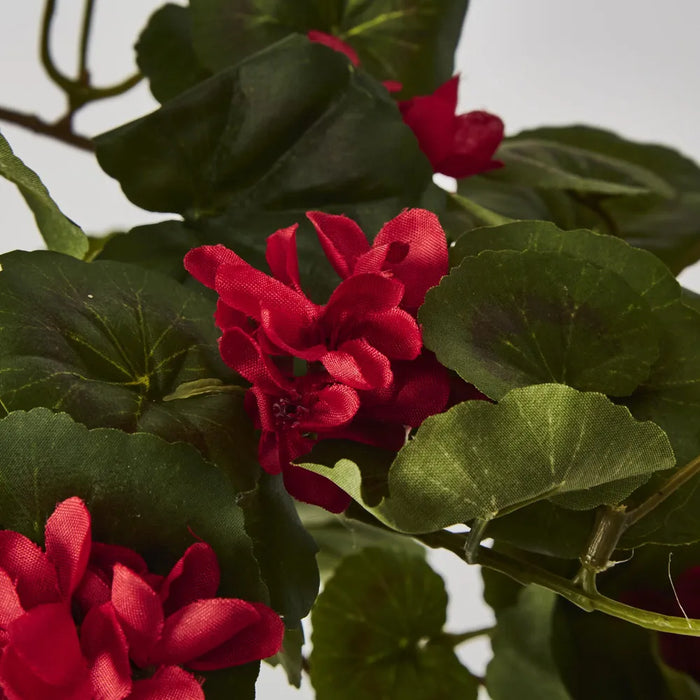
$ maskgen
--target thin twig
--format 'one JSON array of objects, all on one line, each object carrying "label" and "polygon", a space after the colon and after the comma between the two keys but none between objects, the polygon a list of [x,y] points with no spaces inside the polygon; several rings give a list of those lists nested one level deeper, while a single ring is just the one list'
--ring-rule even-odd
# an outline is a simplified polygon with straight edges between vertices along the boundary
[{"label": "thin twig", "polygon": [[88,85],[90,79],[89,72],[87,68],[87,59],[94,7],[94,0],[86,0],[81,30],[79,54],[78,73],[78,80],[84,84]]},{"label": "thin twig", "polygon": [[58,140],[87,151],[94,152],[94,145],[90,139],[82,135],[77,134],[73,132],[68,123],[63,120],[56,123],[50,123],[43,120],[35,115],[28,114],[5,108],[0,107],[0,121],[6,121],[20,126],[32,131]]}]

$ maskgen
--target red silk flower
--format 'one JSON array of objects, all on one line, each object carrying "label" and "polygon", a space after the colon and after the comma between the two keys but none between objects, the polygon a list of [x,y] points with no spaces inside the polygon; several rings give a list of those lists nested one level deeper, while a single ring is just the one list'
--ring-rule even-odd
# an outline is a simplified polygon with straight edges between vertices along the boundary
[{"label": "red silk flower", "polygon": [[[205,543],[192,545],[166,578],[149,574],[140,555],[123,547],[92,543],[90,515],[80,498],[71,498],[59,504],[45,525],[45,552],[25,537],[13,531],[0,531],[0,696],[5,700],[151,700],[168,697],[205,700],[199,680],[179,666],[184,663],[197,670],[233,666],[277,653],[281,645],[284,623],[266,606],[234,599],[212,598],[218,585],[218,567],[214,553]],[[132,680],[132,663],[154,668],[152,677]],[[134,616],[154,624],[145,637],[134,632]],[[163,624],[158,626],[157,609],[163,614]],[[158,637],[151,649],[146,639]],[[80,609],[80,624],[72,617]],[[222,619],[230,623],[222,634]]]},{"label": "red silk flower", "polygon": [[429,159],[435,172],[460,179],[501,167],[503,163],[492,158],[503,138],[504,128],[501,118],[484,111],[474,111],[460,115],[456,115],[459,77],[454,76],[429,95],[420,96],[399,102],[399,108],[405,123],[413,130],[421,149]]}]

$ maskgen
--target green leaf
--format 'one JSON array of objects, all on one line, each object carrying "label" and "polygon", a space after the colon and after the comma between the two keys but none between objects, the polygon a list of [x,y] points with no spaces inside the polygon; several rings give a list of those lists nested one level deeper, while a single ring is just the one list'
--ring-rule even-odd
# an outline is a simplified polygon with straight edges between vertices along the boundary
[{"label": "green leaf", "polygon": [[576,146],[531,136],[527,137],[521,136],[504,140],[496,156],[504,162],[505,167],[492,173],[491,178],[497,182],[528,183],[530,187],[549,189],[572,190],[603,195],[627,195],[656,194],[663,197],[673,197],[674,189],[652,171],[626,160]]},{"label": "green leaf", "polygon": [[301,619],[307,615],[317,596],[319,584],[319,573],[315,558],[317,547],[313,538],[301,524],[292,499],[285,490],[281,475],[270,475],[263,472],[254,491],[239,494],[237,502],[245,512],[245,527],[255,546],[255,553],[265,581],[270,591],[271,604],[277,610],[283,612],[286,625],[293,628],[299,626]]},{"label": "green leaf", "polygon": [[0,132],[0,175],[16,185],[33,213],[42,236],[48,248],[80,259],[88,252],[88,240],[82,230],[62,213],[37,175],[14,154],[8,142]]},{"label": "green leaf", "polygon": [[547,221],[519,221],[499,226],[479,228],[460,237],[450,251],[452,264],[456,264],[468,256],[474,256],[486,250],[496,250],[530,251],[544,253],[557,253],[588,262],[617,274],[637,293],[642,296],[652,310],[661,310],[680,297],[681,287],[668,269],[656,256],[646,251],[633,247],[618,238],[583,229],[564,231]]},{"label": "green leaf", "polygon": [[659,658],[657,649],[655,655],[657,662],[665,680],[671,696],[672,700],[700,700],[700,684],[691,676],[687,674],[670,667]]},{"label": "green leaf", "polygon": [[442,580],[423,559],[399,552],[369,548],[345,559],[319,597],[312,613],[311,679],[319,700],[351,700],[374,697],[389,700],[444,700],[477,698],[477,681],[459,662],[451,647],[441,636],[446,616],[447,595]]},{"label": "green leaf", "polygon": [[233,209],[242,217],[247,212],[344,208],[349,216],[366,206],[383,207],[393,215],[405,206],[417,203],[432,183],[432,170],[387,92],[368,76],[349,70],[345,57],[300,37],[292,37],[184,92],[152,114],[96,138],[97,159],[105,171],[119,181],[127,197],[144,209],[178,212],[193,220]]},{"label": "green leaf", "polygon": [[251,600],[265,600],[266,592],[260,580],[251,542],[244,528],[244,512],[236,503],[236,494],[226,477],[189,445],[168,443],[156,436],[141,433],[132,435],[113,429],[88,429],[65,414],[56,414],[45,408],[37,408],[28,412],[16,411],[0,421],[0,451],[3,457],[0,467],[0,527],[18,531],[38,542],[42,541],[44,524],[57,502],[72,496],[82,497],[91,513],[95,540],[127,546],[141,553],[155,570],[166,573],[198,536],[215,549],[222,571],[221,594],[238,596]]},{"label": "green leaf", "polygon": [[303,660],[302,648],[305,640],[303,628],[300,627],[292,629],[286,628],[281,649],[275,656],[265,660],[272,666],[281,665],[286,673],[289,684],[297,688],[301,687]]},{"label": "green leaf", "polygon": [[135,45],[137,63],[142,73],[148,78],[151,91],[156,99],[162,103],[209,77],[211,73],[202,66],[197,57],[192,46],[192,30],[189,8],[168,3],[154,12]]},{"label": "green leaf", "polygon": [[[613,195],[574,188],[567,191],[549,190],[533,184],[532,173],[513,171],[507,176],[501,171],[462,180],[459,184],[459,193],[507,217],[525,219],[548,219],[567,229],[585,227],[623,238],[633,245],[654,252],[675,274],[700,257],[700,167],[674,150],[662,146],[632,142],[606,131],[582,126],[538,129],[524,132],[504,142],[503,149],[534,141],[546,145],[547,149],[573,149],[586,152],[589,158],[603,158],[626,162],[630,168],[640,168],[667,183],[675,191],[673,197],[659,193],[639,195]],[[579,171],[574,174],[586,175],[586,170]]]},{"label": "green leaf", "polygon": [[419,314],[426,346],[435,352],[440,361],[496,401],[511,389],[538,383],[559,382],[581,389],[622,396],[629,394],[648,377],[650,367],[658,356],[658,323],[642,296],[630,287],[620,275],[587,262],[553,252],[516,251],[484,251],[477,257],[468,257],[433,289],[429,291]]},{"label": "green leaf", "polygon": [[669,469],[675,462],[667,437],[657,425],[635,421],[626,408],[614,405],[601,394],[582,393],[560,384],[532,386],[511,391],[497,405],[482,401],[462,402],[445,413],[426,418],[413,439],[399,452],[388,474],[389,497],[374,506],[363,500],[360,467],[350,459],[341,459],[332,468],[311,464],[301,465],[332,480],[384,523],[403,532],[430,532],[475,518],[489,519],[544,498],[573,511],[591,509],[599,505],[619,503],[658,470]]},{"label": "green leaf", "polygon": [[302,503],[297,503],[297,509],[304,526],[317,543],[319,550],[317,557],[318,564],[321,575],[324,580],[332,574],[343,559],[353,553],[369,547],[380,548],[425,558],[425,548],[411,538],[387,529],[383,529],[342,515],[339,516],[317,507]]},{"label": "green leaf", "polygon": [[380,80],[396,80],[403,83],[405,95],[431,92],[453,75],[454,55],[469,0],[314,0],[295,0],[292,4],[286,0],[190,0],[195,49],[202,63],[213,71],[218,71],[294,33],[306,34],[310,30],[317,30],[337,36],[355,49],[364,68]]},{"label": "green leaf", "polygon": [[552,646],[552,616],[557,600],[556,594],[536,586],[529,586],[520,593],[515,606],[507,607],[498,614],[496,631],[492,637],[494,656],[487,669],[486,686],[492,700],[543,700],[574,700],[563,683],[553,659]]}]

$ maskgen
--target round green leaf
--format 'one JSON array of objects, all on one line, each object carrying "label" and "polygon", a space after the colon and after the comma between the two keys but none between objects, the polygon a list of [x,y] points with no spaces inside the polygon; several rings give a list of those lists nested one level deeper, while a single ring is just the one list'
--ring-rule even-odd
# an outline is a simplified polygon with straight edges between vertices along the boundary
[{"label": "round green leaf", "polygon": [[616,273],[636,292],[644,299],[652,310],[661,310],[680,297],[680,286],[666,265],[653,254],[631,246],[621,239],[584,229],[564,231],[548,221],[518,221],[500,226],[479,228],[460,237],[450,252],[454,265],[467,256],[477,255],[484,250],[499,250],[532,251],[544,253],[558,253],[588,262]]},{"label": "round green leaf", "polygon": [[554,253],[501,251],[485,251],[477,257],[468,257],[425,296],[426,300],[419,314],[426,346],[435,352],[441,363],[453,369],[491,398],[499,399],[511,389],[538,383],[559,382],[580,389],[620,396],[630,394],[649,374],[649,368],[659,355],[657,322],[645,300],[618,275],[585,261]]},{"label": "round green leaf", "polygon": [[370,548],[344,559],[319,597],[312,613],[311,679],[319,700],[355,700],[359,698],[372,698],[412,700],[443,700],[476,698],[478,685],[472,675],[460,664],[451,647],[440,638],[446,615],[447,597],[443,582],[422,558],[395,551]]},{"label": "round green leaf", "polygon": [[564,385],[552,384],[513,390],[497,404],[480,401],[462,402],[445,413],[426,418],[414,437],[398,454],[387,477],[389,496],[378,505],[368,505],[362,496],[362,481],[358,464],[343,458],[331,468],[308,464],[301,465],[334,481],[383,522],[398,530],[415,533],[435,531],[476,518],[490,519],[543,498],[566,508],[583,511],[604,504],[618,504],[648,479],[652,472],[673,467],[675,459],[667,437],[657,425],[637,422],[625,407],[613,405],[604,395],[579,392]]}]

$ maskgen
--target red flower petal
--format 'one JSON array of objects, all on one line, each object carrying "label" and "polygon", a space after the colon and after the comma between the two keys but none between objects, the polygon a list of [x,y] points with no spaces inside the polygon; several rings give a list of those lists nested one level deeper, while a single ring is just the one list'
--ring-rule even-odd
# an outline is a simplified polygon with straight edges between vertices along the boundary
[{"label": "red flower petal", "polygon": [[410,309],[416,309],[422,305],[427,290],[438,284],[441,278],[448,273],[449,268],[447,238],[438,218],[434,213],[420,209],[410,209],[404,211],[396,217],[385,224],[378,234],[374,242],[375,246],[398,242],[408,244],[408,252],[404,259],[395,263],[389,262],[387,267],[404,285],[405,290],[402,305]]},{"label": "red flower petal", "polygon": [[317,390],[316,399],[307,415],[301,419],[299,428],[305,432],[310,431],[325,430],[343,425],[353,418],[360,406],[360,402],[357,392],[350,387],[340,384],[333,384]]},{"label": "red flower petal", "polygon": [[358,56],[354,49],[348,44],[336,36],[316,30],[309,30],[306,35],[310,41],[324,45],[336,51],[345,55],[355,67],[360,66],[360,61]]},{"label": "red flower petal", "polygon": [[129,644],[131,658],[139,665],[144,667],[151,664],[150,652],[160,637],[163,627],[163,614],[162,605],[156,592],[139,576],[121,564],[115,564],[112,585],[112,603]]},{"label": "red flower petal", "polygon": [[474,111],[455,117],[453,133],[453,143],[451,152],[436,165],[436,171],[458,179],[471,176],[503,166],[503,162],[491,159],[503,139],[504,133],[504,126],[502,120],[498,117],[483,111]]},{"label": "red flower petal", "polygon": [[58,504],[52,515],[48,518],[45,528],[45,540],[46,556],[55,566],[60,589],[65,597],[69,598],[78,585],[85,571],[90,556],[91,544],[91,517],[81,498],[73,497]]},{"label": "red flower petal", "polygon": [[0,534],[0,569],[4,570],[15,583],[16,589],[23,607],[29,609],[39,604],[59,601],[61,597],[55,568],[40,548],[30,540],[17,532],[2,530]]},{"label": "red flower petal", "polygon": [[10,577],[4,570],[0,569],[0,628],[5,628],[14,620],[23,614],[24,610],[22,606],[13,581]]},{"label": "red flower petal", "polygon": [[311,221],[315,229],[324,253],[339,276],[344,279],[348,277],[353,273],[357,259],[371,248],[358,224],[347,217],[340,215],[332,215],[317,211],[311,211],[306,213],[307,218]]},{"label": "red flower petal", "polygon": [[389,93],[399,92],[403,89],[403,85],[401,82],[392,80],[387,80],[382,82],[382,84]]},{"label": "red flower petal", "polygon": [[216,310],[214,317],[216,325],[224,332],[234,328],[239,328],[245,331],[249,330],[247,316],[242,312],[229,306],[218,298]]},{"label": "red flower petal", "polygon": [[395,360],[411,360],[417,358],[421,351],[423,346],[421,333],[417,322],[413,316],[403,309],[395,308],[388,311],[374,314],[368,314],[361,318],[353,328],[353,334],[363,338],[372,346],[388,357]]},{"label": "red flower petal", "polygon": [[326,348],[319,337],[318,318],[318,313],[314,311],[314,316],[303,316],[292,310],[281,307],[269,308],[265,307],[261,309],[261,328],[267,337],[277,348],[296,357],[310,361],[319,360]]},{"label": "red flower petal", "polygon": [[8,645],[24,667],[24,672],[33,675],[39,680],[50,685],[69,687],[81,685],[87,678],[87,667],[81,651],[75,624],[67,607],[62,602],[36,606],[8,625]]},{"label": "red flower petal", "polygon": [[338,382],[357,389],[368,390],[390,386],[393,377],[389,359],[365,340],[358,339],[342,342],[338,349],[327,353],[320,359],[328,373]]},{"label": "red flower petal", "polygon": [[350,496],[327,478],[291,464],[287,463],[283,469],[283,478],[285,487],[289,494],[297,500],[319,506],[332,513],[340,513],[346,510],[352,500]]},{"label": "red flower petal", "polygon": [[184,268],[196,279],[201,283],[210,288],[215,289],[216,274],[220,266],[225,264],[233,265],[242,263],[247,264],[236,254],[222,244],[201,246],[190,250],[184,257]]},{"label": "red flower petal", "polygon": [[131,673],[126,637],[120,626],[111,602],[90,609],[83,622],[81,628],[81,646],[89,667],[90,678],[94,694],[95,700],[121,700],[129,695],[132,686]]},{"label": "red flower petal", "polygon": [[281,648],[284,632],[284,624],[278,615],[266,605],[258,603],[248,603],[256,613],[256,621],[238,632],[222,645],[188,664],[193,670],[211,670],[235,666],[270,657],[277,653]]},{"label": "red flower petal", "polygon": [[215,597],[220,581],[220,571],[216,555],[211,547],[202,541],[190,546],[176,564],[163,582],[159,591],[159,595],[166,615],[197,600]]},{"label": "red flower petal", "polygon": [[[194,602],[166,617],[160,641],[153,653],[156,663],[180,665],[185,664],[195,669],[192,661],[223,644],[259,620],[260,615],[251,603],[238,599],[213,598]],[[219,666],[211,666],[208,668],[224,668],[232,664],[224,664]]]},{"label": "red flower petal", "polygon": [[194,676],[176,666],[160,667],[150,679],[140,680],[134,683],[132,694],[129,696],[129,700],[206,700],[200,684]]},{"label": "red flower petal", "polygon": [[268,237],[266,249],[266,260],[274,277],[296,291],[301,292],[296,244],[296,232],[298,224],[277,231]]}]

